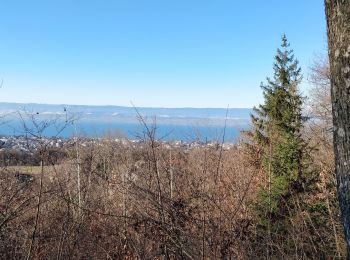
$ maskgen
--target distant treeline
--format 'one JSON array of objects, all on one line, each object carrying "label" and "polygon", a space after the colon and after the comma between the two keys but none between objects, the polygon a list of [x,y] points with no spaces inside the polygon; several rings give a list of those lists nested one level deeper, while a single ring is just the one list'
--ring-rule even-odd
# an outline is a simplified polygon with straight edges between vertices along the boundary
[{"label": "distant treeline", "polygon": [[[41,156],[42,151],[38,150],[33,152],[24,151],[12,149],[7,149],[0,151],[0,167],[15,166],[39,166],[41,161],[42,155]],[[50,163],[55,164],[67,158],[67,153],[63,149],[55,148],[48,148],[44,151],[50,159]]]}]

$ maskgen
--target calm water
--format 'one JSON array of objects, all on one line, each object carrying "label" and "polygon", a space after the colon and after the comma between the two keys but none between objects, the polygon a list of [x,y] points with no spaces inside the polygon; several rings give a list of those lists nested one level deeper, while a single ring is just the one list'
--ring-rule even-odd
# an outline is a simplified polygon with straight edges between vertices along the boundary
[{"label": "calm water", "polygon": [[[0,127],[0,134],[5,135],[24,135],[28,132],[36,133],[42,129],[43,129],[42,134],[48,137],[54,136],[67,137],[73,137],[76,130],[77,135],[89,137],[99,137],[108,135],[117,136],[125,136],[131,139],[137,139],[143,136],[146,131],[144,126],[139,123],[108,122],[88,121],[78,121],[75,125],[71,124],[66,125],[63,130],[64,122],[56,122],[53,126],[50,122],[50,126],[46,127],[44,124],[40,123],[36,126],[28,121],[20,123],[17,119],[9,122],[3,123]],[[180,140],[185,141],[198,140],[205,141],[222,140],[224,126],[185,125],[157,124],[156,131],[156,138],[166,140]],[[226,128],[225,137],[225,141],[230,142],[234,142],[242,129],[242,128],[230,126]]]}]

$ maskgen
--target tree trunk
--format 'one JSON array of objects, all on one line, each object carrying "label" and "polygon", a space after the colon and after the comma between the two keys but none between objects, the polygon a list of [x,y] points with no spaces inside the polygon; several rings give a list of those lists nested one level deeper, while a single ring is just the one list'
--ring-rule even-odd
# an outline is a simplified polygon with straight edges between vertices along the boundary
[{"label": "tree trunk", "polygon": [[338,195],[347,246],[347,259],[350,259],[350,0],[325,0],[325,6],[327,25],[329,52],[331,79],[331,90],[332,98],[334,145],[336,169]]}]

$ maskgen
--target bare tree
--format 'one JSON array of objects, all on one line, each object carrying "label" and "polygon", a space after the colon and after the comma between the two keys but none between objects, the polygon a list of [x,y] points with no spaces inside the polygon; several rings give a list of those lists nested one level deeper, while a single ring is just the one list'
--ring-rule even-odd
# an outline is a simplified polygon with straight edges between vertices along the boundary
[{"label": "bare tree", "polygon": [[338,196],[341,210],[344,229],[347,246],[347,259],[350,259],[350,1],[340,0],[325,0],[325,10],[327,22],[330,67],[332,100],[334,132],[334,146]]},{"label": "bare tree", "polygon": [[[332,229],[337,256],[341,257],[342,251],[341,242],[343,241],[341,224],[337,217],[340,213],[338,203],[334,199],[336,178],[334,169],[333,136],[333,131],[331,95],[331,85],[329,61],[328,56],[318,54],[309,69],[308,80],[312,87],[309,92],[309,98],[308,102],[311,114],[311,119],[305,133],[308,137],[310,146],[315,148],[311,153],[312,160],[315,168],[319,171],[320,187],[325,200],[329,218],[329,222],[332,228]],[[333,185],[326,185],[330,183]]]},{"label": "bare tree", "polygon": [[331,97],[330,74],[329,62],[328,58],[320,55],[315,58],[315,59],[312,65],[310,66],[308,80],[312,87],[309,94],[312,117],[323,122],[327,128],[328,127],[327,131],[332,131],[332,116]]}]

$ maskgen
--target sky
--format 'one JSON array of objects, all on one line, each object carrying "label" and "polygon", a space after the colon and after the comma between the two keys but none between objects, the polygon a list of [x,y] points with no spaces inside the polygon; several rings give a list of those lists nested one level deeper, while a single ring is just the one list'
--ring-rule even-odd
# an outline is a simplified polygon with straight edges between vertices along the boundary
[{"label": "sky", "polygon": [[309,66],[319,53],[326,53],[326,24],[324,16],[323,0],[254,0],[248,1],[234,0],[33,0],[1,0],[0,5],[0,78],[3,82],[0,92],[0,102],[131,106],[131,102],[137,106],[154,107],[253,107],[263,101],[260,83],[273,73],[272,66],[275,53],[281,41],[281,34],[286,34],[302,68],[305,79],[301,87],[303,93],[307,94],[308,85],[306,80]]}]

